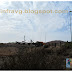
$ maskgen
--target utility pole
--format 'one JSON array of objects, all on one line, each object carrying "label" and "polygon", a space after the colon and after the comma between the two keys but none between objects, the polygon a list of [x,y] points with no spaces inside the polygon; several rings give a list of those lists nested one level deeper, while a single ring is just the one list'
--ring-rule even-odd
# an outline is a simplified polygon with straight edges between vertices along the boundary
[{"label": "utility pole", "polygon": [[46,41],[46,31],[45,33],[45,43]]},{"label": "utility pole", "polygon": [[[71,19],[71,14],[70,15],[70,27],[71,39],[71,43],[72,41],[72,30]],[[70,11],[68,12],[72,13],[72,11]]]},{"label": "utility pole", "polygon": [[25,35],[24,37],[24,43],[25,41]]}]

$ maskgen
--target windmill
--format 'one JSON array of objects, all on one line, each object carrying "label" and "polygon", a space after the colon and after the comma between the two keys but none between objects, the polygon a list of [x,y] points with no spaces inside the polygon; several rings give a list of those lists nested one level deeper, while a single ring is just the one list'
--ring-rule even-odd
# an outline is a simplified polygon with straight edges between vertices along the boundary
[{"label": "windmill", "polygon": [[[71,14],[70,15],[70,27],[71,39],[71,43],[72,41],[72,30],[71,19]],[[72,11],[70,11],[68,12],[72,13]]]}]

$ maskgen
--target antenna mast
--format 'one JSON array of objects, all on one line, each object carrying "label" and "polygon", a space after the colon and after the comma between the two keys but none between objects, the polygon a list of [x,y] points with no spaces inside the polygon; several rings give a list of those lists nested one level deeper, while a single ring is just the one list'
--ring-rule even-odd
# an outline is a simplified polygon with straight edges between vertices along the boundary
[{"label": "antenna mast", "polygon": [[[70,15],[70,26],[71,38],[71,43],[72,41],[72,30],[71,19],[71,13]],[[71,10],[70,13],[72,12]]]},{"label": "antenna mast", "polygon": [[46,41],[46,31],[45,33],[45,43]]}]

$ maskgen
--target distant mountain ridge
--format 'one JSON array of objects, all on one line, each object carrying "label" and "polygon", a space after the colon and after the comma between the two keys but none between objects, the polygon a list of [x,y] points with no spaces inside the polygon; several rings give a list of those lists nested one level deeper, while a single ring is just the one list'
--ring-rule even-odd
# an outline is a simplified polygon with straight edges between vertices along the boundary
[{"label": "distant mountain ridge", "polygon": [[55,41],[50,41],[46,43],[61,43],[59,42],[63,43],[66,41],[57,40],[53,40]]}]

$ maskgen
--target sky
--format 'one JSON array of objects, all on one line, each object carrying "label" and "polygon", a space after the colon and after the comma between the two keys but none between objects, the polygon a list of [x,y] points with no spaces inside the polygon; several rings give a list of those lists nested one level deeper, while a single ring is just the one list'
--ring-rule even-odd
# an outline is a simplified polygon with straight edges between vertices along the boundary
[{"label": "sky", "polygon": [[[49,41],[56,40],[69,41],[71,40],[70,33],[70,17],[69,13],[48,13],[34,14],[30,13],[24,14],[26,13],[22,14],[17,14],[13,13],[15,14],[5,13],[0,13],[0,43],[11,42],[19,41],[20,42],[24,40],[24,34],[25,36],[26,42],[30,42],[30,40],[33,40],[34,42],[39,41],[47,42]],[[37,10],[68,10],[68,11],[72,10],[72,1],[3,1],[5,2],[0,2],[0,9],[7,9],[22,10],[28,9]],[[45,39],[46,37],[46,41]]]}]

